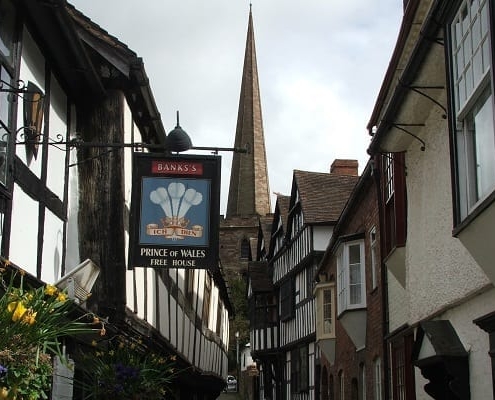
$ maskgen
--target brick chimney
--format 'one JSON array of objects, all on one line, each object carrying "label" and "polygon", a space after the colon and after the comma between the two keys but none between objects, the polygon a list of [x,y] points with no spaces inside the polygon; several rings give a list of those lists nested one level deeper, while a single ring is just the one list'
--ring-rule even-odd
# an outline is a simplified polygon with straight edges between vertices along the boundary
[{"label": "brick chimney", "polygon": [[342,159],[335,159],[331,165],[330,170],[331,174],[341,175],[345,175],[358,176],[358,160]]}]

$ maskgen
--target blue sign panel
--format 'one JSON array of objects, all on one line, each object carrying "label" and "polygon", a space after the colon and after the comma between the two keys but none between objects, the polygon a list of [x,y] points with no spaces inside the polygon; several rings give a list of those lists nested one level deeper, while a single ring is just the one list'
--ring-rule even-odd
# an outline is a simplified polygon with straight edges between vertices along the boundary
[{"label": "blue sign panel", "polygon": [[129,268],[139,267],[170,268],[207,268],[216,266],[218,259],[218,235],[220,184],[220,158],[216,156],[172,156],[160,157],[145,153],[135,153],[134,158],[133,180],[134,184],[132,196],[131,213],[131,235]]}]

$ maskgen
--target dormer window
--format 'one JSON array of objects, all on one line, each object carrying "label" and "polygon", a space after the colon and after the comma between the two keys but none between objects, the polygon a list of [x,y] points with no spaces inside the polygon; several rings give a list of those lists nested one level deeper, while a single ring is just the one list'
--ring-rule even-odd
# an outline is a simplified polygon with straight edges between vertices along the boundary
[{"label": "dormer window", "polygon": [[299,208],[294,214],[292,220],[292,237],[295,237],[299,233],[302,228],[303,224],[303,217],[301,209]]}]

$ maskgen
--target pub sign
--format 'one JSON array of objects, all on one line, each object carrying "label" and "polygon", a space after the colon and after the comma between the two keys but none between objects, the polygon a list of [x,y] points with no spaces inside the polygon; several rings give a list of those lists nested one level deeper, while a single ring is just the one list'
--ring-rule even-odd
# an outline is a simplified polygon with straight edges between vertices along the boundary
[{"label": "pub sign", "polygon": [[131,198],[129,258],[128,269],[139,267],[166,268],[207,268],[216,267],[218,262],[218,246],[220,187],[220,156],[184,155],[162,155],[134,152],[133,157],[133,190]]}]

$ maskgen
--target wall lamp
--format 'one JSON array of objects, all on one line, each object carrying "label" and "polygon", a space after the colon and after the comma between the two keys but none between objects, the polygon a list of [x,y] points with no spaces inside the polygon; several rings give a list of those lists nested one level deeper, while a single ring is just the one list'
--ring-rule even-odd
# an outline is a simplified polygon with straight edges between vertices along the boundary
[{"label": "wall lamp", "polygon": [[166,143],[166,149],[172,152],[176,152],[177,153],[193,149],[198,150],[210,150],[216,153],[219,151],[232,151],[238,153],[248,153],[249,151],[248,147],[242,148],[230,148],[208,147],[196,147],[192,145],[192,142],[189,136],[181,127],[179,123],[179,111],[177,111],[177,120],[176,127],[167,135],[165,143]]}]

